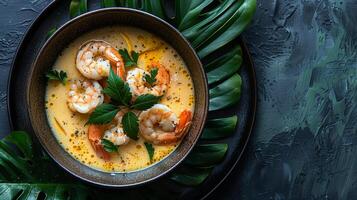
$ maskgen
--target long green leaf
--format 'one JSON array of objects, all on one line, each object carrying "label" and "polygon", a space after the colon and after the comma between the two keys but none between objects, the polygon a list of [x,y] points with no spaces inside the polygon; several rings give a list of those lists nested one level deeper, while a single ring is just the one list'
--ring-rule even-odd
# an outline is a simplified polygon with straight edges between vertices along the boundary
[{"label": "long green leaf", "polygon": [[228,1],[223,1],[223,3],[216,7],[216,9],[202,15],[203,19],[190,27],[182,31],[182,34],[189,40],[191,40],[195,38],[199,35],[202,34],[203,31],[209,27],[210,23],[211,23],[219,17],[220,17],[222,13],[226,12],[226,10],[237,0],[226,0]]},{"label": "long green leaf", "polygon": [[243,60],[242,55],[242,51],[239,45],[234,51],[232,57],[222,63],[221,62],[226,57],[222,57],[221,56],[222,60],[218,60],[216,63],[215,69],[212,70],[207,73],[208,83],[212,84],[225,79],[231,76],[238,71],[241,65]]},{"label": "long green leaf", "polygon": [[211,167],[220,162],[221,162],[227,152],[228,146],[227,144],[203,144],[205,145],[200,145],[195,147],[183,163],[198,167]]},{"label": "long green leaf", "polygon": [[204,129],[201,139],[218,139],[222,138],[227,137],[234,133],[235,129],[237,124],[238,118],[237,116],[234,116],[226,118],[214,119],[208,120]]},{"label": "long green leaf", "polygon": [[50,38],[56,31],[57,29],[57,27],[52,27],[54,28],[51,28],[48,32],[46,36],[46,39]]},{"label": "long green leaf", "polygon": [[150,13],[163,19],[165,19],[164,8],[163,8],[161,0],[143,0],[142,3],[142,10],[143,10]]},{"label": "long green leaf", "polygon": [[88,5],[87,0],[72,0],[70,4],[69,12],[70,16],[70,18],[73,18],[88,11]]},{"label": "long green leaf", "polygon": [[[16,171],[20,173],[19,176],[22,175],[29,179],[32,177],[26,172],[27,170],[27,166],[26,168],[27,163],[26,162],[22,157],[17,155],[13,152],[12,152],[10,147],[5,143],[2,141],[0,141],[0,159],[2,159],[4,164],[5,162],[9,168],[10,167],[12,167],[14,171]],[[2,166],[5,168],[7,168],[6,166]]]},{"label": "long green leaf", "polygon": [[230,78],[217,86],[209,91],[210,95],[209,106],[209,110],[212,111],[217,110],[231,106],[238,102],[240,98],[241,94],[241,90],[242,80],[241,78],[237,73]]},{"label": "long green leaf", "polygon": [[191,43],[197,50],[202,46],[206,46],[205,45],[204,43],[215,36],[219,35],[222,31],[226,30],[227,27],[233,23],[234,17],[238,17],[237,12],[243,1],[235,1],[222,15],[217,18],[211,23],[202,30],[201,29],[201,33],[194,38]]},{"label": "long green leaf", "polygon": [[236,38],[245,29],[252,19],[255,12],[256,6],[256,0],[244,0],[243,4],[239,8],[235,14],[226,22],[225,22],[223,26],[213,32],[205,41],[200,43],[199,46],[200,50],[198,52],[199,57],[203,58],[223,46],[227,44]]},{"label": "long green leaf", "polygon": [[186,13],[185,14],[182,19],[178,28],[180,29],[178,30],[183,30],[193,25],[197,20],[202,10],[212,3],[214,1],[212,0],[204,0],[202,1],[197,0],[193,1],[190,1],[189,5],[188,6],[189,11]]},{"label": "long green leaf", "polygon": [[29,160],[33,158],[33,151],[32,142],[30,136],[23,131],[13,131],[12,133],[4,138],[3,141],[14,144],[15,146],[19,148],[25,159]]},{"label": "long green leaf", "polygon": [[102,8],[115,7],[117,6],[117,4],[116,0],[101,0],[101,6]]},{"label": "long green leaf", "polygon": [[207,168],[199,169],[191,168],[186,170],[179,172],[181,171],[176,171],[171,175],[170,179],[174,181],[183,185],[190,186],[196,186],[201,184],[209,175],[211,171],[211,168]]}]

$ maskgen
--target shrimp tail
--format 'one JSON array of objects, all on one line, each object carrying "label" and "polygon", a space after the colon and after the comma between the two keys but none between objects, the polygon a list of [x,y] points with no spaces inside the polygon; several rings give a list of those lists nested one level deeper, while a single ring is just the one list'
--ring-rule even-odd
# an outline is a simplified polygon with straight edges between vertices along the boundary
[{"label": "shrimp tail", "polygon": [[101,144],[101,138],[103,134],[103,129],[101,126],[97,125],[89,125],[88,132],[88,138],[94,150],[99,157],[107,161],[110,160],[110,154],[104,150],[103,146]]},{"label": "shrimp tail", "polygon": [[121,79],[125,80],[125,69],[122,57],[115,48],[111,47],[108,47],[105,51],[105,56],[110,62],[113,70],[115,74],[117,74]]},{"label": "shrimp tail", "polygon": [[176,135],[180,135],[180,137],[183,137],[186,133],[187,132],[189,127],[191,123],[192,117],[192,112],[188,110],[184,110],[180,115],[179,118],[179,122],[177,126],[176,125],[175,133]]},{"label": "shrimp tail", "polygon": [[192,112],[188,110],[184,110],[180,115],[179,118],[179,122],[176,127],[174,133],[175,134],[170,133],[166,133],[159,135],[156,142],[153,143],[159,145],[164,145],[171,144],[175,143],[185,136],[188,131],[191,124],[192,116]]}]

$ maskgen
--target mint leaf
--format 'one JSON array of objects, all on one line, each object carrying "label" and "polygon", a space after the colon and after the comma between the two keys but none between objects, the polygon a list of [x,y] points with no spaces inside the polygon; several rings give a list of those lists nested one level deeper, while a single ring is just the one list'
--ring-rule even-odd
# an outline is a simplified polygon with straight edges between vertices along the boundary
[{"label": "mint leaf", "polygon": [[137,97],[137,98],[131,107],[131,108],[139,110],[145,110],[150,108],[154,105],[160,100],[161,96],[155,96],[151,94],[145,94]]},{"label": "mint leaf", "polygon": [[111,122],[114,118],[119,110],[120,109],[116,106],[109,104],[104,103],[98,106],[97,106],[93,113],[90,116],[86,124],[106,124]]},{"label": "mint leaf", "polygon": [[158,73],[158,68],[153,68],[152,70],[151,68],[150,75],[147,74],[146,73],[144,77],[146,82],[150,85],[153,86],[156,81],[156,77]]},{"label": "mint leaf", "polygon": [[106,139],[101,139],[101,143],[105,151],[110,152],[108,153],[116,152],[118,151],[118,147],[115,145],[110,141]]},{"label": "mint leaf", "polygon": [[136,51],[131,51],[131,55],[129,55],[129,53],[127,49],[120,49],[119,52],[121,55],[124,61],[125,65],[125,67],[128,67],[137,66],[137,62],[139,57],[139,53],[135,52]]},{"label": "mint leaf", "polygon": [[132,95],[130,91],[129,85],[123,81],[120,77],[116,75],[112,69],[110,69],[110,73],[108,79],[107,78],[108,86],[108,87],[103,89],[103,93],[106,94],[116,101],[122,105],[129,105],[130,101],[131,101]]},{"label": "mint leaf", "polygon": [[66,83],[67,77],[67,73],[61,70],[62,71],[53,70],[49,70],[51,71],[47,72],[46,77],[50,80],[60,81],[64,86]]},{"label": "mint leaf", "polygon": [[151,161],[152,161],[154,154],[155,149],[153,148],[152,144],[145,142],[144,144],[147,150],[150,160]]},{"label": "mint leaf", "polygon": [[139,126],[138,121],[139,121],[137,117],[132,111],[128,112],[123,116],[122,121],[123,129],[126,135],[132,139],[135,140],[139,139],[138,138]]}]

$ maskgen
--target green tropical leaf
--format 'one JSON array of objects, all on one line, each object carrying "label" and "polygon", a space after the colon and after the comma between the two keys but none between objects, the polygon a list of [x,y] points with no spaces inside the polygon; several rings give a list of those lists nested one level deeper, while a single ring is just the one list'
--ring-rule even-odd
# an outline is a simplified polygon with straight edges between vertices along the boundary
[{"label": "green tropical leaf", "polygon": [[[199,57],[203,58],[216,50],[232,41],[240,35],[244,29],[245,29],[252,19],[255,12],[256,6],[256,0],[242,0],[237,3],[243,2],[239,7],[237,11],[233,15],[228,18],[221,19],[225,21],[219,28],[209,29],[211,30],[205,30],[205,32],[213,32],[209,36],[205,36],[206,38],[202,41],[196,42],[196,45],[193,45],[197,48],[199,48],[198,53]],[[200,37],[204,37],[201,34]]]},{"label": "green tropical leaf", "polygon": [[197,167],[211,167],[218,163],[222,161],[228,149],[228,145],[226,144],[202,144],[204,145],[200,145],[196,146],[188,156],[184,162],[186,164],[191,165]]},{"label": "green tropical leaf", "polygon": [[103,8],[112,7],[116,7],[117,5],[117,4],[116,0],[101,0],[101,7]]},{"label": "green tropical leaf", "polygon": [[[231,76],[238,71],[241,65],[243,60],[242,55],[242,51],[239,45],[238,47],[231,51],[233,52],[228,54],[232,56],[230,58],[226,56],[222,56],[210,63],[207,68],[208,74],[207,72],[208,83],[211,84],[221,81]],[[209,71],[210,68],[214,68],[213,70]]]},{"label": "green tropical leaf", "polygon": [[222,138],[227,137],[234,133],[235,129],[237,124],[238,118],[237,116],[233,116],[231,117],[216,119],[214,119],[208,120],[204,129],[201,139],[218,139]]},{"label": "green tropical leaf", "polygon": [[3,139],[4,142],[11,143],[15,145],[21,152],[24,156],[24,159],[29,160],[30,160],[34,157],[33,155],[33,151],[32,142],[30,137],[26,132],[22,131],[13,131],[12,133]]},{"label": "green tropical leaf", "polygon": [[88,11],[88,7],[87,0],[72,0],[70,4],[69,12],[70,16],[70,18],[73,18]]},{"label": "green tropical leaf", "polygon": [[209,90],[210,95],[208,96],[210,97],[209,104],[209,111],[212,111],[217,110],[231,106],[235,104],[239,101],[241,93],[242,78],[241,80],[241,78],[237,73],[230,78],[212,89]]},{"label": "green tropical leaf", "polygon": [[183,185],[190,186],[195,186],[199,185],[209,176],[212,169],[210,168],[198,168],[200,169],[192,168],[180,168],[171,175],[170,179],[174,181]]},{"label": "green tropical leaf", "polygon": [[0,199],[17,199],[26,200],[41,199],[45,197],[48,199],[54,199],[58,200],[73,199],[84,200],[88,199],[88,189],[81,185],[75,184],[68,184],[46,183],[9,183],[5,182],[0,184]]},{"label": "green tropical leaf", "polygon": [[35,199],[46,197],[46,199],[87,199],[89,192],[84,186],[79,183],[75,184],[72,179],[70,183],[60,182],[60,178],[53,179],[54,176],[65,177],[65,174],[60,174],[63,170],[54,172],[54,167],[50,165],[44,157],[40,153],[36,154],[35,153],[31,139],[27,133],[20,131],[15,131],[0,141],[0,191],[0,199],[22,199],[26,200]]},{"label": "green tropical leaf", "polygon": [[189,40],[191,41],[204,31],[212,22],[222,15],[222,13],[226,12],[229,7],[238,0],[227,0],[225,1],[224,1],[220,4],[214,9],[206,13],[202,14],[201,15],[201,20],[200,20],[195,24],[188,28],[184,30],[182,30],[182,34]]},{"label": "green tropical leaf", "polygon": [[142,0],[141,3],[142,3],[142,7],[141,10],[148,12],[163,19],[165,19],[164,9],[162,5],[162,1],[160,0]]},{"label": "green tropical leaf", "polygon": [[[235,18],[234,18],[234,14],[236,13],[243,2],[244,1],[236,1],[222,13],[215,18],[212,22],[208,24],[202,29],[200,34],[195,35],[195,36],[196,37],[192,38],[191,43],[194,47],[194,48],[198,50],[201,46],[206,46],[205,43],[207,41],[215,36],[219,36],[228,26],[232,24],[232,23]],[[238,17],[238,15],[235,16],[236,17]]]},{"label": "green tropical leaf", "polygon": [[54,27],[50,29],[47,34],[46,38],[48,39],[49,38],[56,32],[57,28],[58,27]]},{"label": "green tropical leaf", "polygon": [[212,3],[214,1],[212,0],[194,0],[196,1],[188,0],[179,0],[181,1],[177,1],[182,5],[178,5],[181,7],[185,10],[180,13],[182,16],[182,20],[180,20],[180,23],[178,27],[179,30],[183,30],[191,26],[196,22],[200,15],[202,10]]}]

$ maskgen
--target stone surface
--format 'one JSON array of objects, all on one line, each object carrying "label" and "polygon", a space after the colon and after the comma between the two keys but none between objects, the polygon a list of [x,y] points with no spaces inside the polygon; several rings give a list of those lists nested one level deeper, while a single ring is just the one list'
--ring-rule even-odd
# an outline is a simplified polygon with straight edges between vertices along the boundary
[{"label": "stone surface", "polygon": [[[276,0],[268,1],[258,0],[257,12],[251,26],[244,34],[254,59],[257,73],[259,97],[257,119],[251,140],[243,161],[211,198],[231,199],[357,199],[357,160],[355,155],[357,151],[357,37],[357,0],[300,0],[296,1],[286,0]],[[7,113],[6,96],[8,73],[14,54],[22,36],[33,20],[51,0],[0,0],[0,121],[1,137],[10,132]]]}]

